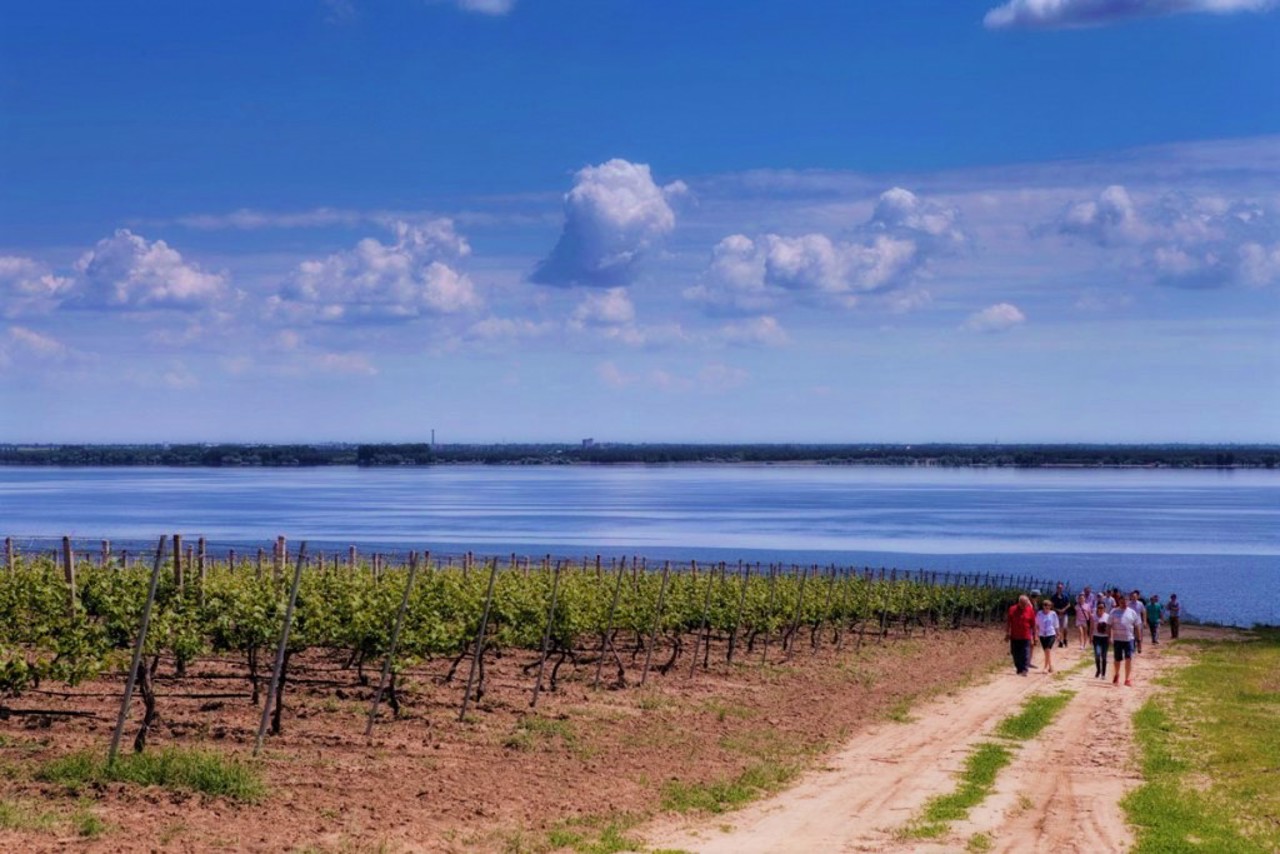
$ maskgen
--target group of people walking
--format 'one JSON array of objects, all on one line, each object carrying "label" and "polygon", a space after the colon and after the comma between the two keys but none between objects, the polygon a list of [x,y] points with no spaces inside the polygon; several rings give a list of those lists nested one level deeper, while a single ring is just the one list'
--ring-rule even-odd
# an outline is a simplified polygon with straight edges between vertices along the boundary
[{"label": "group of people walking", "polygon": [[1179,636],[1181,607],[1176,594],[1171,594],[1167,603],[1161,603],[1157,594],[1145,599],[1137,588],[1126,595],[1116,587],[1096,593],[1088,585],[1072,600],[1061,582],[1055,592],[1036,606],[1031,599],[1040,597],[1040,591],[1034,589],[1030,595],[1022,595],[1009,609],[1007,617],[1007,637],[1016,672],[1024,677],[1032,667],[1032,652],[1037,641],[1043,652],[1044,672],[1053,673],[1053,649],[1069,646],[1069,624],[1074,617],[1081,651],[1092,643],[1095,665],[1095,678],[1106,678],[1109,652],[1114,659],[1112,683],[1119,684],[1123,665],[1124,684],[1131,687],[1134,655],[1141,653],[1145,630],[1153,644],[1159,644],[1159,628],[1167,623],[1172,639]]}]

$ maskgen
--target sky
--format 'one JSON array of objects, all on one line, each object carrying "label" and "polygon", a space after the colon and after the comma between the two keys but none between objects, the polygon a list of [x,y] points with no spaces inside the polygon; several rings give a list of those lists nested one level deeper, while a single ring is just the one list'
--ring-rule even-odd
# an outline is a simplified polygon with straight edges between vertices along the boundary
[{"label": "sky", "polygon": [[0,442],[245,442],[414,441],[485,442],[1280,442],[1280,2],[1276,0],[698,0],[231,0],[186,2],[0,2]]}]

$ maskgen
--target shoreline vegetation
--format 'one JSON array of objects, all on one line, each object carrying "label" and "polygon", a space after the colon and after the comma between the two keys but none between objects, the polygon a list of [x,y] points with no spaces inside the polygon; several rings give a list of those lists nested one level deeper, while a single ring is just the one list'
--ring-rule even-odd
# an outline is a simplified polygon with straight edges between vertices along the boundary
[{"label": "shoreline vegetation", "polygon": [[337,443],[299,444],[52,444],[18,443],[0,444],[0,465],[76,467],[305,467],[338,466],[379,467],[466,464],[508,465],[733,464],[790,464],[921,467],[1272,469],[1280,467],[1280,444],[740,444],[598,443],[588,439],[577,444]]}]

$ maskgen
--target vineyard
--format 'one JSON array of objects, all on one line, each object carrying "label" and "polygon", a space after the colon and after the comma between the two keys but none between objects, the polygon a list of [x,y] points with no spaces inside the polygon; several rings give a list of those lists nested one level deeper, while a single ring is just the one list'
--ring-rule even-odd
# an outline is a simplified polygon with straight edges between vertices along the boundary
[{"label": "vineyard", "polygon": [[[457,686],[458,717],[486,695],[486,662],[522,653],[530,706],[568,681],[621,690],[653,678],[691,677],[718,664],[783,661],[823,645],[854,650],[897,633],[936,632],[999,620],[1014,592],[1037,582],[1023,578],[945,575],[831,566],[665,564],[654,568],[639,560],[592,560],[436,558],[411,552],[400,561],[346,554],[290,554],[282,537],[270,556],[211,558],[203,541],[184,550],[179,537],[161,539],[153,556],[78,555],[69,548],[25,557],[7,546],[7,571],[0,575],[0,697],[11,704],[26,691],[52,683],[73,686],[88,678],[117,674],[126,680],[120,727],[136,683],[144,709],[132,743],[141,752],[164,699],[155,688],[162,667],[178,680],[200,662],[217,661],[244,679],[246,699],[263,710],[257,739],[282,731],[292,661],[307,651],[321,654],[363,687],[377,681],[367,721],[371,731],[384,701],[392,717],[403,711],[400,676],[430,662],[448,663],[436,683]],[[45,711],[0,704],[0,715],[41,714]]]}]

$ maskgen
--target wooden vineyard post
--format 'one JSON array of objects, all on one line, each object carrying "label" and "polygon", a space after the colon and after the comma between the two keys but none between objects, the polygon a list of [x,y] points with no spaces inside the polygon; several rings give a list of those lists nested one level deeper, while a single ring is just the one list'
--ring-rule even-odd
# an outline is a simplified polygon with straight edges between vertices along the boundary
[{"label": "wooden vineyard post", "polygon": [[296,600],[306,554],[306,541],[300,547],[298,560],[284,617],[283,627],[268,692],[264,704],[253,752],[254,757],[258,755],[261,749],[265,733],[281,677]]},{"label": "wooden vineyard post", "polygon": [[772,621],[775,602],[777,575],[778,570],[771,564],[769,570],[769,591],[766,615],[765,635],[762,650],[761,667],[763,667],[767,661],[767,656],[771,633],[769,623]]},{"label": "wooden vineyard post", "polygon": [[264,551],[260,546],[257,550],[256,561],[256,579],[262,579],[264,568]]},{"label": "wooden vineyard post", "polygon": [[180,534],[172,534],[173,551],[172,564],[174,581],[179,594],[183,591],[184,585],[184,581],[182,561],[182,538]]},{"label": "wooden vineyard post", "polygon": [[691,679],[696,669],[701,637],[707,631],[708,621],[708,616],[712,590],[714,583],[714,572],[709,572],[707,576],[707,590],[703,606],[699,631],[695,638],[695,645],[692,652],[690,671],[688,675]]},{"label": "wooden vineyard post", "polygon": [[76,597],[76,582],[74,558],[74,553],[71,546],[71,542],[69,536],[63,536],[62,541],[62,554],[65,578],[68,589],[68,614],[74,614]]},{"label": "wooden vineyard post", "polygon": [[476,650],[471,663],[466,689],[458,718],[459,722],[464,721],[466,712],[469,706],[472,691],[483,653],[487,624],[490,612],[495,581],[498,569],[497,558],[492,561],[484,607],[476,641]]},{"label": "wooden vineyard post", "polygon": [[840,653],[843,649],[846,623],[849,613],[848,603],[850,591],[850,569],[846,567],[841,569],[839,616],[837,623],[836,640],[836,652]]},{"label": "wooden vineyard post", "polygon": [[795,636],[799,629],[803,615],[803,610],[806,587],[806,583],[808,576],[808,567],[801,568],[800,581],[796,611],[791,631],[786,642],[784,651],[787,658],[790,658],[794,645]]},{"label": "wooden vineyard post", "polygon": [[206,580],[207,546],[205,537],[199,537],[197,543],[197,570],[199,602],[201,609],[205,604],[205,584]]},{"label": "wooden vineyard post", "polygon": [[228,554],[227,563],[229,571],[234,574],[236,570],[236,553],[234,549],[229,549]]},{"label": "wooden vineyard post", "polygon": [[163,560],[166,538],[163,534],[158,544],[147,596],[145,601],[139,629],[127,677],[125,690],[109,750],[108,765],[109,769],[114,764],[118,755],[119,746],[132,697],[148,630],[151,613]]},{"label": "wooden vineyard post", "polygon": [[278,535],[275,546],[273,572],[274,578],[278,581],[281,577],[283,573],[287,545],[286,544],[286,538],[282,535]]},{"label": "wooden vineyard post", "polygon": [[530,704],[531,708],[535,707],[541,690],[542,680],[548,655],[551,635],[554,622],[561,568],[561,563],[557,562],[552,577],[552,587],[549,607],[541,645],[539,664],[533,692]]},{"label": "wooden vineyard post", "polygon": [[109,564],[111,557],[111,544],[109,540],[103,539],[101,542],[101,547],[100,566],[105,567]]},{"label": "wooden vineyard post", "polygon": [[[366,738],[371,736],[377,712],[390,675],[391,668],[404,618],[407,610],[411,592],[419,566],[417,552],[411,552],[409,558],[409,570],[401,602],[394,623],[388,651],[383,666],[378,688],[374,696],[365,733]],[[431,553],[427,552],[425,558],[429,562]]]},{"label": "wooden vineyard post", "polygon": [[727,662],[732,663],[736,645],[738,632],[742,619],[751,571],[749,564],[744,567],[741,561],[739,561],[739,571],[742,575],[741,591],[738,605],[728,643]]},{"label": "wooden vineyard post", "polygon": [[348,550],[348,570],[353,573],[355,569],[357,556],[357,550],[355,545],[349,545]]},{"label": "wooden vineyard post", "polygon": [[625,557],[616,572],[617,576],[612,599],[605,626],[602,632],[600,654],[592,687],[594,691],[598,689],[606,652],[611,646],[611,637],[613,622],[625,573]]},{"label": "wooden vineyard post", "polygon": [[5,555],[7,571],[11,573],[15,572],[16,566],[15,554],[12,537],[5,537]]},{"label": "wooden vineyard post", "polygon": [[664,565],[658,599],[656,604],[655,615],[646,651],[645,662],[640,681],[642,687],[645,683],[652,659],[652,654],[656,641],[656,637],[660,627],[666,593],[670,575],[670,561],[665,561]]}]

